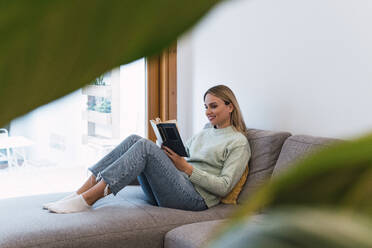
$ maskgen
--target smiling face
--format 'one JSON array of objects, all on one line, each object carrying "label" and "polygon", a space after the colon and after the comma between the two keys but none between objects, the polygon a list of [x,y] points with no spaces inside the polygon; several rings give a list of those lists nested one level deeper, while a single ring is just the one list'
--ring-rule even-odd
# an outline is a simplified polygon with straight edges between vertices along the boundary
[{"label": "smiling face", "polygon": [[205,97],[204,104],[205,102],[206,115],[210,123],[218,128],[223,128],[227,127],[231,125],[231,119],[230,121],[231,115],[229,114],[233,111],[233,107],[231,103],[230,102],[227,106],[223,100],[213,95],[208,93]]}]

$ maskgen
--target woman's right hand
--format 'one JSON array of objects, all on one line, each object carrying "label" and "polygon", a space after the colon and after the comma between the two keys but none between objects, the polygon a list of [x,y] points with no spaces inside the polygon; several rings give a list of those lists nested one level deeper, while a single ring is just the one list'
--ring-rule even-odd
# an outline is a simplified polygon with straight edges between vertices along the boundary
[{"label": "woman's right hand", "polygon": [[181,171],[186,173],[187,175],[191,176],[191,175],[193,171],[193,166],[187,162],[184,158],[180,156],[168,147],[162,145],[162,147],[161,147],[165,152],[167,156],[171,159],[177,169]]}]

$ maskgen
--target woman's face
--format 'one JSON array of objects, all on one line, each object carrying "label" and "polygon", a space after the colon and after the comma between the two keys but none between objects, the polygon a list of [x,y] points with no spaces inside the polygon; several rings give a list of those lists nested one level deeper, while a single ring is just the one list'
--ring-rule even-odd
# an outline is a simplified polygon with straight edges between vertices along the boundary
[{"label": "woman's face", "polygon": [[233,110],[233,107],[231,103],[227,105],[224,102],[224,101],[217,97],[213,95],[208,93],[205,98],[205,103],[206,115],[210,123],[218,128],[222,128],[227,127],[230,125],[230,114]]}]

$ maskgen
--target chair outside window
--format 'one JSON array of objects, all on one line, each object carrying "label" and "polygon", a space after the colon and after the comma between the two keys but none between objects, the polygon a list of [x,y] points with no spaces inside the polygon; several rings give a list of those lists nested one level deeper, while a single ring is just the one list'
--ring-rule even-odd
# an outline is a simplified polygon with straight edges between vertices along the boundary
[{"label": "chair outside window", "polygon": [[[1,129],[0,130],[0,161],[7,161],[9,167],[14,166],[26,165],[27,164],[26,155],[24,149],[25,147],[33,145],[32,141],[22,136],[15,136],[13,137],[9,136],[8,130],[3,128]],[[20,157],[23,162],[20,165],[18,162],[18,157]],[[5,153],[2,152],[5,151]]]},{"label": "chair outside window", "polygon": [[[5,161],[9,164],[10,156],[10,148],[6,147],[8,148],[4,148],[0,149],[0,162]],[[9,130],[1,128],[3,129],[0,129],[0,144],[1,142],[1,141],[7,139],[8,137],[8,131]],[[4,151],[5,153],[2,152]]]}]

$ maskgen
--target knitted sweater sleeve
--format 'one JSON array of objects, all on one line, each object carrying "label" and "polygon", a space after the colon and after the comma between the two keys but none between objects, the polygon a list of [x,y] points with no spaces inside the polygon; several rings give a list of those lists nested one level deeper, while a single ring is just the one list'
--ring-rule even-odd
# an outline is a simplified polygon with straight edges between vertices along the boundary
[{"label": "knitted sweater sleeve", "polygon": [[249,145],[248,144],[244,145],[233,147],[227,151],[227,158],[224,163],[223,169],[221,171],[220,175],[216,176],[194,167],[192,173],[190,177],[190,181],[210,192],[218,196],[222,197],[226,196],[240,179],[246,167],[251,154],[250,153]]},{"label": "knitted sweater sleeve", "polygon": [[189,148],[193,140],[194,136],[190,138],[186,141],[185,145],[185,149],[187,154],[187,157],[190,157],[190,153]]}]

